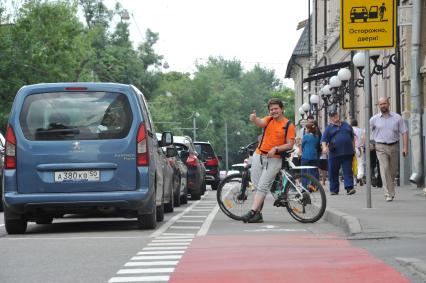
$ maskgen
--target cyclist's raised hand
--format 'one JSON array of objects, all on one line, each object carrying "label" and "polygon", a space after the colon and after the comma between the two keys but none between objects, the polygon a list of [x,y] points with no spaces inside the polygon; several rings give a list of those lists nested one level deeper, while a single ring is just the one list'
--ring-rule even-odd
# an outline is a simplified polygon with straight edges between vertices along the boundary
[{"label": "cyclist's raised hand", "polygon": [[255,121],[257,117],[256,114],[256,110],[252,110],[254,111],[250,114],[249,119],[250,121],[254,122]]}]

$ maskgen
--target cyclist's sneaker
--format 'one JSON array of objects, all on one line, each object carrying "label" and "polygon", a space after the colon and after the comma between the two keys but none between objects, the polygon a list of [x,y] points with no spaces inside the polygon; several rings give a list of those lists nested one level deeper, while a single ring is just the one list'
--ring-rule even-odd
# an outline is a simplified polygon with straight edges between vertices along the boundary
[{"label": "cyclist's sneaker", "polygon": [[248,223],[261,223],[265,222],[263,220],[263,216],[261,212],[256,212],[254,216],[248,220]]},{"label": "cyclist's sneaker", "polygon": [[262,212],[256,212],[252,210],[250,210],[250,211],[243,215],[242,218],[243,222],[246,223],[262,223],[263,221],[263,217],[261,213]]}]

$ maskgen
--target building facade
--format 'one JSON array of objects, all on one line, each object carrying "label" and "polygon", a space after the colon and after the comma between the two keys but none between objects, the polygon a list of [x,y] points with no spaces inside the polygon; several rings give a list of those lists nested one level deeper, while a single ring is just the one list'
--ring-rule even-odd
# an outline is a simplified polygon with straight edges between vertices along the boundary
[{"label": "building facade", "polygon": [[[363,78],[359,70],[354,66],[353,59],[357,52],[340,49],[340,0],[311,0],[310,18],[306,23],[300,38],[288,63],[286,77],[294,80],[296,109],[309,102],[309,111],[296,111],[295,121],[301,121],[309,114],[315,114],[321,128],[326,126],[328,122],[326,113],[330,107],[337,107],[345,120],[357,119],[360,126],[364,126],[371,116],[378,112],[377,102],[380,97],[389,97],[392,111],[401,114],[407,124],[409,131],[410,155],[406,158],[400,157],[400,172],[399,176],[401,184],[415,183],[419,186],[423,186],[426,182],[425,170],[426,158],[426,104],[426,0],[397,0],[397,43],[396,48],[370,51],[371,69],[376,71],[371,77],[371,97],[366,99],[362,84]],[[343,87],[336,88],[334,93],[339,94],[339,99],[331,101],[322,92],[324,85],[330,84],[330,78],[338,73],[341,68],[348,68],[351,72],[351,77]],[[312,103],[311,98],[315,94],[321,98],[318,104]],[[365,109],[367,100],[371,104],[367,116]]]}]

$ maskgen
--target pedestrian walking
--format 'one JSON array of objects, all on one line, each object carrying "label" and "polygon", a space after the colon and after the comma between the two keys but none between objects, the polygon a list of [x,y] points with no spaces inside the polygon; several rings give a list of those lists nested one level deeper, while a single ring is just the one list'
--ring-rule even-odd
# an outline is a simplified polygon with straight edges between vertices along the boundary
[{"label": "pedestrian walking", "polygon": [[343,172],[344,187],[348,195],[356,193],[354,186],[354,181],[352,169],[352,160],[354,153],[354,135],[352,127],[344,121],[340,121],[340,116],[336,110],[332,108],[329,112],[330,123],[325,129],[321,139],[323,152],[324,154],[328,154],[328,165],[329,187],[331,195],[337,195],[339,192],[339,171],[342,166]]},{"label": "pedestrian walking", "polygon": [[[318,145],[320,142],[320,137],[318,134],[318,130],[314,122],[308,122],[305,126],[305,133],[302,139],[302,154],[301,165],[313,166],[316,168],[304,169],[302,170],[313,176],[319,180],[319,175],[318,168],[319,158]],[[304,182],[303,186],[309,186],[312,184],[305,184]],[[306,180],[303,181],[306,182]]]},{"label": "pedestrian walking", "polygon": [[397,173],[399,141],[401,134],[403,138],[403,144],[402,151],[404,158],[408,152],[408,130],[401,116],[394,112],[390,111],[390,105],[388,97],[381,97],[378,102],[380,112],[372,117],[370,120],[370,126],[373,138],[375,142],[375,147],[380,166],[380,170],[384,191],[386,201],[392,201],[395,196],[395,178]]},{"label": "pedestrian walking", "polygon": [[363,185],[365,173],[365,139],[365,130],[359,127],[358,126],[358,122],[356,119],[352,119],[354,120],[351,120],[351,125],[353,129],[354,133],[355,147],[355,155],[357,163],[357,174],[356,179],[358,184],[361,186]]},{"label": "pedestrian walking", "polygon": [[251,209],[246,214],[242,216],[244,222],[255,223],[259,223],[263,222],[263,218],[261,211],[266,195],[269,192],[275,178],[282,166],[281,152],[289,150],[293,148],[296,132],[294,124],[290,122],[287,118],[283,116],[283,104],[281,100],[273,98],[268,101],[269,116],[262,118],[257,117],[255,109],[248,119],[259,127],[263,128],[263,136],[253,156],[251,171],[251,179],[256,191]]}]

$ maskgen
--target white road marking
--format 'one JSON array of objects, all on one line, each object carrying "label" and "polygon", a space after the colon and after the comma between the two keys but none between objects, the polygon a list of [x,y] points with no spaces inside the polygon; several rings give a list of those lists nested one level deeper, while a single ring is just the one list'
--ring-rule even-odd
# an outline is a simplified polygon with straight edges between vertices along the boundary
[{"label": "white road marking", "polygon": [[151,242],[155,242],[156,243],[161,242],[165,243],[170,242],[185,242],[192,241],[192,237],[191,239],[179,239],[173,238],[175,239],[156,239]]},{"label": "white road marking", "polygon": [[170,273],[174,272],[174,269],[176,268],[147,268],[143,269],[122,269],[117,272],[117,274],[130,274],[147,273],[166,273],[170,272]]},{"label": "white road marking", "polygon": [[130,259],[133,260],[168,260],[179,259],[183,256],[181,255],[151,255],[153,256],[146,255],[142,255],[144,256],[135,256]]},{"label": "white road marking", "polygon": [[5,224],[0,224],[0,228],[1,227],[5,226]]},{"label": "white road marking", "polygon": [[177,223],[202,223],[205,221],[201,220],[178,220]]},{"label": "white road marking", "polygon": [[170,226],[171,229],[196,229],[196,230],[200,229],[201,226]]},{"label": "white road marking", "polygon": [[172,250],[170,251],[154,251],[148,252],[144,251],[136,253],[139,255],[151,255],[168,254],[182,254],[186,251]]},{"label": "white road marking", "polygon": [[163,233],[163,235],[168,236],[192,236],[192,237],[196,235],[192,233]]},{"label": "white road marking", "polygon": [[201,215],[186,215],[182,216],[182,218],[204,218],[207,216]]},{"label": "white road marking", "polygon": [[193,209],[193,207],[197,205],[200,201],[197,201],[187,208],[182,212],[178,214],[173,217],[159,228],[159,229],[152,233],[149,237],[156,237],[162,234],[163,233],[181,217],[186,213],[192,209]]},{"label": "white road marking", "polygon": [[252,230],[245,230],[243,231],[250,232],[305,232],[308,230],[304,229],[254,229]]},{"label": "white road marking", "polygon": [[126,266],[150,266],[167,265],[177,265],[178,261],[153,261],[149,262],[129,262],[124,265]]},{"label": "white road marking", "polygon": [[146,250],[174,250],[183,249],[183,250],[187,248],[187,246],[180,246],[166,247],[162,246],[164,247],[147,247],[143,248],[144,252]]},{"label": "white road marking", "polygon": [[149,243],[148,246],[176,246],[187,245],[190,243],[184,243],[178,242],[176,243]]},{"label": "white road marking", "polygon": [[143,276],[139,277],[115,277],[111,278],[108,282],[110,283],[127,282],[152,282],[165,281],[169,281],[169,276]]},{"label": "white road marking", "polygon": [[194,209],[190,212],[206,212],[211,211],[211,209]]},{"label": "white road marking", "polygon": [[208,216],[201,228],[197,234],[197,236],[202,236],[206,235],[219,209],[219,207],[217,204],[216,206]]},{"label": "white road marking", "polygon": [[194,236],[193,235],[189,236],[185,236],[184,235],[180,236],[160,236],[155,239],[193,239]]}]

